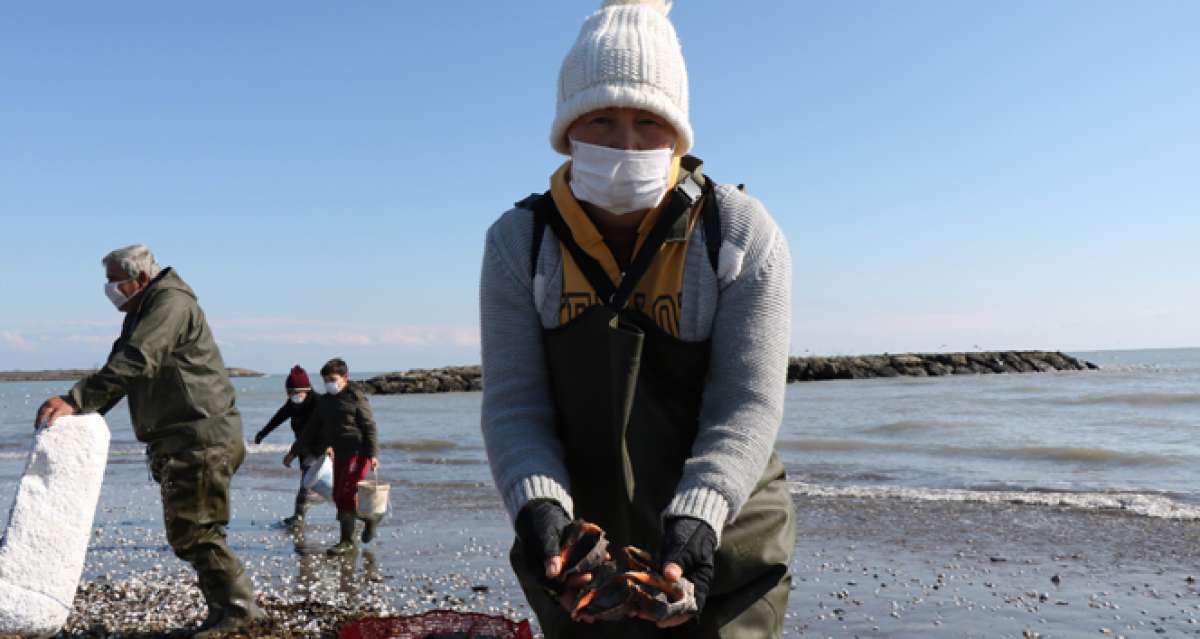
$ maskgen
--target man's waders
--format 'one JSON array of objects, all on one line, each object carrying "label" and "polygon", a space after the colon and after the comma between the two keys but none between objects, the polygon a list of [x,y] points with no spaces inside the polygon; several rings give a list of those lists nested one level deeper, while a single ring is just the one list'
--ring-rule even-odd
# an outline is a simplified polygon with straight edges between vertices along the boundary
[{"label": "man's waders", "polygon": [[[577,245],[548,193],[532,203],[536,215],[555,232],[605,304],[592,307],[565,325],[543,332],[547,362],[576,515],[602,526],[616,546],[634,545],[657,554],[663,533],[662,513],[673,497],[697,434],[699,413],[708,370],[711,341],[687,342],[670,335],[642,313],[625,307],[628,298],[670,232],[700,194],[701,189],[690,176],[672,194],[670,202],[627,271],[619,287],[614,287],[601,266]],[[543,588],[538,575],[529,574],[519,544],[514,544],[511,560],[522,586],[547,638],[582,637],[717,637],[735,639],[781,636],[791,580],[790,564],[795,543],[794,513],[781,462],[773,452],[762,477],[734,521],[725,526],[715,560],[715,575],[701,617],[675,629],[661,630],[645,620],[577,624]],[[716,217],[715,195],[709,180],[704,188],[706,229]]]}]

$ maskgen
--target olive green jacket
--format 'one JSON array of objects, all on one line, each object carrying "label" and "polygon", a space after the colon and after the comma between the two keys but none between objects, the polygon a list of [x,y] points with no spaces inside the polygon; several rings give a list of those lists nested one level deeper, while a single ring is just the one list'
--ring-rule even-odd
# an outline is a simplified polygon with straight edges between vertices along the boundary
[{"label": "olive green jacket", "polygon": [[235,391],[229,380],[222,357],[193,291],[171,268],[162,271],[143,292],[139,308],[127,313],[122,330],[104,367],[80,381],[69,392],[69,398],[81,412],[106,412],[126,396],[137,440],[148,444],[151,452],[160,454],[243,441],[241,417],[235,405]]},{"label": "olive green jacket", "polygon": [[358,455],[375,458],[378,454],[377,430],[368,398],[352,384],[348,384],[342,391],[336,394],[327,393],[319,396],[317,406],[305,427],[297,447],[303,454],[318,455],[331,446],[337,455]]}]

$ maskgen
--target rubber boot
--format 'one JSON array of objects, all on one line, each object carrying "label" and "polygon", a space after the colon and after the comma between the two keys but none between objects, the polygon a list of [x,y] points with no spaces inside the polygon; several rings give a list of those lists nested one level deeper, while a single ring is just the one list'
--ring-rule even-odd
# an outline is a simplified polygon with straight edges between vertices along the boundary
[{"label": "rubber boot", "polygon": [[213,639],[244,631],[254,624],[265,620],[268,615],[257,605],[252,585],[244,572],[227,583],[213,583],[214,595],[221,601],[223,614],[219,622],[209,628],[195,633],[192,639]]},{"label": "rubber boot", "polygon": [[361,536],[361,540],[364,544],[369,543],[375,538],[377,532],[377,528],[382,518],[382,514],[376,514],[358,517],[364,522],[364,528]]},{"label": "rubber boot", "polygon": [[198,628],[197,632],[207,630],[215,626],[222,620],[224,613],[220,600],[211,578],[207,578],[200,577],[198,585],[203,595],[208,608],[208,615]]},{"label": "rubber boot", "polygon": [[356,524],[356,518],[354,513],[339,513],[338,518],[340,525],[340,540],[337,544],[326,551],[326,554],[332,556],[340,556],[352,552],[356,549],[353,537]]},{"label": "rubber boot", "polygon": [[305,495],[302,493],[296,497],[294,515],[283,519],[281,523],[287,528],[293,530],[300,528],[304,525],[308,504]]}]

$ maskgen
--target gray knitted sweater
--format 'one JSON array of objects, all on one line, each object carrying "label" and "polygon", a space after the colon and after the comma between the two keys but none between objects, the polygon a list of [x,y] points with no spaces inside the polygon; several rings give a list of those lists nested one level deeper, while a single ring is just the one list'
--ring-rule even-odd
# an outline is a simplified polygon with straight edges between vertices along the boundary
[{"label": "gray knitted sweater", "polygon": [[[734,519],[764,471],[781,424],[789,347],[791,264],[787,241],[759,201],[730,186],[717,186],[716,192],[721,213],[723,240],[716,274],[708,258],[702,225],[697,225],[685,259],[679,338],[690,342],[712,338],[711,362],[701,406],[698,434],[681,480],[663,516],[689,516],[707,521],[720,536],[725,525]],[[512,518],[529,499],[554,498],[572,514],[571,489],[560,442],[556,435],[555,413],[542,342],[542,330],[558,326],[563,273],[559,244],[549,228],[543,239],[536,276],[530,278],[532,212],[517,207],[505,213],[487,232],[481,279],[481,325],[483,380],[482,430],[493,477]]]}]

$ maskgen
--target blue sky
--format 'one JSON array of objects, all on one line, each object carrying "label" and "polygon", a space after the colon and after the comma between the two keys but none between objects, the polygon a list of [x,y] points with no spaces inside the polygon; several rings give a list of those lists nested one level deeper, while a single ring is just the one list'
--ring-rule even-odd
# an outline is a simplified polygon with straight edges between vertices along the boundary
[{"label": "blue sky", "polygon": [[[596,1],[546,0],[506,3],[444,0],[433,3],[190,3],[16,4],[0,9],[0,369],[94,365],[103,360],[121,320],[103,296],[99,257],[115,246],[144,241],[196,288],[229,363],[274,371],[342,355],[359,371],[478,362],[477,285],[483,234],[494,217],[531,191],[541,191],[560,160],[546,141],[559,63]],[[794,257],[793,350],[796,354],[992,348],[1106,349],[1200,345],[1200,38],[1200,4],[1191,1],[835,2],[680,0],[672,13],[689,67],[697,153],[720,181],[743,182],[764,201],[789,237]]]}]

